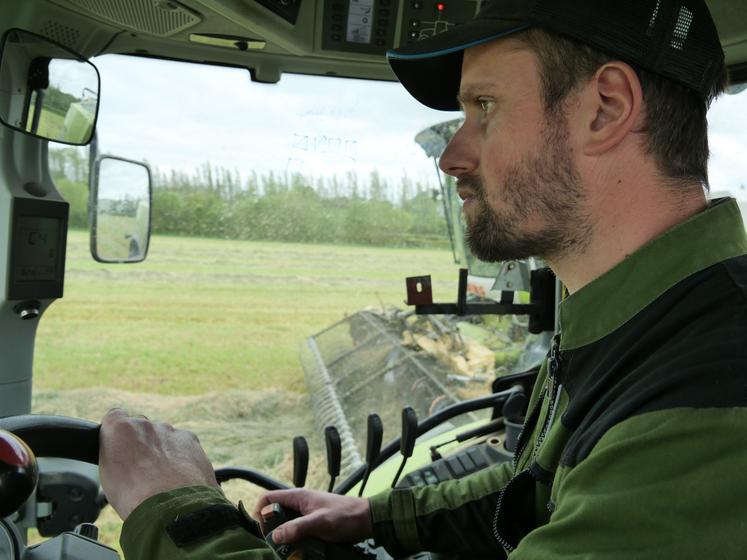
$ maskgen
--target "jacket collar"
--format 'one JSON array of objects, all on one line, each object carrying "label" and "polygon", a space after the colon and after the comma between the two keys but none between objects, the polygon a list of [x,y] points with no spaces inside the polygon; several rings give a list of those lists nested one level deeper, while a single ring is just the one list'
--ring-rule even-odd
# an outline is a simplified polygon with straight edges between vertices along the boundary
[{"label": "jacket collar", "polygon": [[747,237],[738,206],[733,198],[714,200],[706,210],[672,228],[648,243],[607,272],[564,300],[560,306],[561,350],[567,350],[590,344],[616,330],[679,281],[719,262],[747,253]]}]

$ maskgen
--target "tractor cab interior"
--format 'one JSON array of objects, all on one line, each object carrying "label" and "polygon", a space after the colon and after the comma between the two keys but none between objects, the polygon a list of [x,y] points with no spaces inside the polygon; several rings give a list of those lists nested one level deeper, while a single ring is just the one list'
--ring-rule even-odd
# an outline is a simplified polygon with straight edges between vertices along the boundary
[{"label": "tractor cab interior", "polygon": [[[308,88],[306,76],[329,81],[327,118],[348,91],[377,91],[369,98],[359,97],[349,106],[375,104],[379,83],[397,81],[386,60],[386,52],[448,30],[474,17],[485,0],[2,0],[0,81],[0,237],[0,560],[114,560],[120,557],[116,546],[99,541],[94,523],[107,502],[98,485],[98,423],[76,418],[74,406],[65,416],[34,414],[34,363],[39,327],[51,305],[65,294],[66,265],[73,258],[68,235],[73,229],[74,209],[49,168],[55,149],[79,146],[85,153],[86,196],[82,214],[91,255],[97,262],[133,265],[148,258],[154,219],[156,170],[142,156],[101,150],[102,119],[110,126],[116,105],[145,94],[158,99],[164,112],[189,90],[151,91],[147,80],[137,83],[138,67],[156,76],[161,61],[182,62],[179,72],[186,74],[207,68],[238,72],[292,107],[293,100],[283,87]],[[307,339],[300,354],[318,425],[323,429],[331,491],[361,495],[398,484],[419,485],[457,477],[511,459],[537,365],[547,351],[555,328],[554,312],[563,288],[535,262],[487,264],[467,253],[454,183],[440,174],[437,188],[418,199],[445,219],[454,257],[466,270],[453,278],[454,295],[447,306],[420,297],[428,277],[413,278],[410,293],[419,315],[367,310],[352,314]],[[743,147],[734,141],[747,106],[747,8],[739,0],[708,0],[725,52],[732,84],[715,120],[733,135],[714,139],[713,189],[739,194],[745,173],[733,180],[718,171],[739,160]],[[529,316],[505,323],[511,332],[521,328],[527,337],[517,342],[506,334],[502,359],[512,360],[497,379],[468,369],[466,344],[442,314],[469,331],[465,315]],[[452,114],[431,112],[408,137],[430,171],[459,124]],[[242,466],[216,469],[218,481],[244,480],[268,489],[291,487],[277,476]],[[295,134],[294,143],[318,143],[318,151],[353,161],[354,142],[341,133],[336,137]],[[191,116],[200,123],[186,135],[208,137],[222,150],[235,141],[223,140],[221,129],[196,108]],[[293,441],[294,485],[303,487],[309,465],[308,445],[300,439]],[[272,131],[272,123],[241,138],[246,153],[258,152]],[[109,59],[133,69],[124,95],[113,71],[101,72]],[[369,542],[341,552],[351,557],[390,558]],[[157,142],[160,124],[133,120],[130,125]],[[392,391],[358,398],[373,377]],[[211,320],[234,311],[232,296],[225,296],[222,310],[208,309]],[[444,370],[443,361],[460,344],[461,357]],[[368,414],[371,402],[392,406],[385,414]],[[235,90],[201,102],[221,106]],[[258,122],[264,107],[248,105]],[[379,118],[388,127],[387,116],[365,113],[370,121]],[[476,378],[487,391],[478,394],[472,387]],[[133,107],[117,113],[123,123]],[[414,394],[421,400],[402,406]],[[488,363],[495,365],[495,354],[488,352]]]}]

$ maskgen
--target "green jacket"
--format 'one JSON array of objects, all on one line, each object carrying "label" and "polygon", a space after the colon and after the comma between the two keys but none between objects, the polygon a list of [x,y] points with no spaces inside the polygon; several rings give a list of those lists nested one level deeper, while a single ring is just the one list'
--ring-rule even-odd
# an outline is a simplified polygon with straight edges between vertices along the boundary
[{"label": "green jacket", "polygon": [[[561,330],[550,359],[543,366],[529,403],[529,413],[514,462],[435,486],[385,492],[370,499],[376,540],[396,556],[423,549],[459,554],[462,558],[501,557],[507,550],[510,560],[590,558],[596,559],[743,558],[747,549],[747,476],[747,321],[747,244],[744,228],[735,201],[725,201],[660,236],[563,302],[560,311]],[[212,505],[228,504],[217,490],[194,486],[154,496],[139,506],[124,524],[121,541],[127,560],[255,560],[274,557],[261,540],[240,524],[211,534],[208,522],[194,541],[177,546],[166,530],[172,523]]]},{"label": "green jacket", "polygon": [[[217,488],[192,486],[156,495],[146,500],[133,511],[123,525],[120,541],[126,560],[274,560],[275,556],[263,540],[249,530],[253,523],[245,512],[236,510]],[[168,528],[176,521],[192,514],[197,515],[212,506],[231,506],[238,516],[235,524],[225,523],[211,531],[205,522],[185,527],[195,539],[191,542],[177,544],[169,534]]]},{"label": "green jacket", "polygon": [[433,487],[395,490],[371,499],[376,539],[395,556],[422,549],[459,554],[463,558],[500,557],[507,552],[509,560],[558,559],[626,559],[747,558],[747,319],[747,239],[736,202],[726,200],[663,234],[563,302],[560,309],[560,329],[533,391],[514,463]]}]

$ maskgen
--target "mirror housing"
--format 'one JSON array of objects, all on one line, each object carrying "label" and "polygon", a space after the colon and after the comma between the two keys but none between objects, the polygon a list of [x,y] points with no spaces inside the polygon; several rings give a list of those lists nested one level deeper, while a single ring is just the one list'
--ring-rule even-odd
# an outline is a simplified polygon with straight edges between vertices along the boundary
[{"label": "mirror housing", "polygon": [[98,113],[100,78],[97,68],[78,54],[57,43],[38,35],[18,29],[12,29],[5,34],[0,61],[0,122],[15,130],[40,138],[71,145],[87,145],[92,137]]},{"label": "mirror housing", "polygon": [[113,156],[101,156],[96,159],[91,180],[91,233],[90,242],[91,254],[96,261],[104,263],[131,263],[142,262],[147,256],[151,230],[152,185],[150,169],[146,164]]}]

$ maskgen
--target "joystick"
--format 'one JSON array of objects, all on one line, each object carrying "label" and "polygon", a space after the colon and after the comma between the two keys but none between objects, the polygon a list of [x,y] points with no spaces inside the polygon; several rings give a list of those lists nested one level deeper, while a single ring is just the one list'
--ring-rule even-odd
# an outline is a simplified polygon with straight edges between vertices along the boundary
[{"label": "joystick", "polygon": [[38,480],[38,468],[35,456],[25,442],[10,432],[0,430],[0,518],[6,517],[19,509],[27,500],[35,490]]}]

